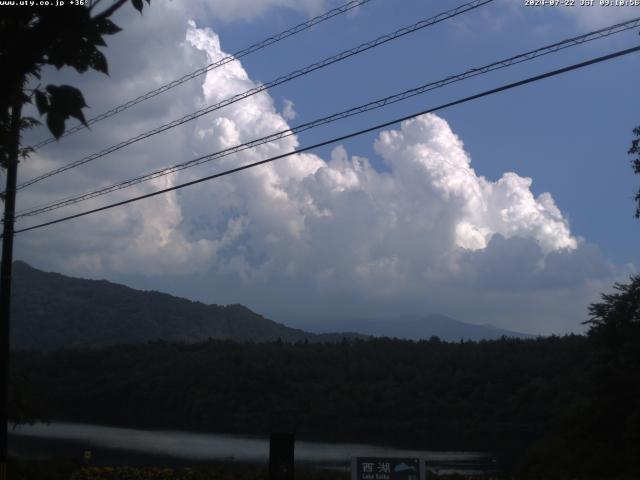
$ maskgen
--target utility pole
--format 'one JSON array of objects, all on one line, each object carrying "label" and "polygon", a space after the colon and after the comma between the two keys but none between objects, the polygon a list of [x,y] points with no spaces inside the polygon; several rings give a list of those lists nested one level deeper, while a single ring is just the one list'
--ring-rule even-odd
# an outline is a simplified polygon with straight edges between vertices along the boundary
[{"label": "utility pole", "polygon": [[16,188],[20,135],[22,100],[17,96],[13,100],[9,141],[11,145],[6,172],[5,207],[3,221],[2,254],[0,269],[0,353],[2,360],[0,376],[0,480],[7,480],[8,434],[8,405],[9,383],[10,337],[10,312],[13,245],[14,233]]}]

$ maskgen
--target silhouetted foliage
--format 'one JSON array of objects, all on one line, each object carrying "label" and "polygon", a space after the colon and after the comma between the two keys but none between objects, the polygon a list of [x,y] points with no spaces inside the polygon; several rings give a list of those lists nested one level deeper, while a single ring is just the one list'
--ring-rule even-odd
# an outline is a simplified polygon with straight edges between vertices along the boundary
[{"label": "silhouetted foliage", "polygon": [[630,283],[626,284],[615,283],[614,288],[618,293],[608,294],[602,294],[602,303],[595,303],[590,306],[589,311],[592,317],[584,323],[590,325],[589,335],[611,347],[615,347],[628,342],[630,337],[634,336],[640,326],[640,274],[632,277]]},{"label": "silhouetted foliage", "polygon": [[[633,132],[637,138],[632,141],[632,144],[628,152],[631,155],[635,155],[635,157],[632,161],[632,167],[636,174],[640,174],[640,126],[634,129]],[[636,206],[635,217],[640,219],[640,187],[635,196]]]},{"label": "silhouetted foliage", "polygon": [[589,419],[596,424],[592,426],[592,432],[596,432],[601,439],[606,438],[606,442],[601,441],[591,453],[599,460],[598,465],[603,465],[605,461],[627,468],[616,471],[622,476],[639,478],[640,469],[640,276],[632,276],[628,284],[615,284],[616,293],[602,295],[602,302],[591,305],[590,309],[591,315],[589,336],[594,344],[596,358],[593,382],[593,394],[591,407],[588,413]]},{"label": "silhouetted foliage", "polygon": [[33,377],[29,371],[22,371],[18,372],[13,369],[10,373],[9,383],[10,387],[9,391],[8,400],[9,404],[8,408],[10,413],[9,422],[13,427],[22,424],[32,424],[39,421],[49,421],[45,413],[47,409],[46,402],[46,393],[42,391],[41,387],[38,383],[33,381]]},{"label": "silhouetted foliage", "polygon": [[[0,115],[0,167],[6,168],[14,150],[19,145],[20,137],[16,136],[15,121],[19,122],[18,132],[39,125],[39,121],[29,117],[16,119],[14,114],[20,117],[23,105],[34,101],[40,114],[46,116],[47,127],[57,139],[64,133],[66,120],[71,117],[87,124],[82,110],[87,106],[80,90],[68,85],[51,85],[28,88],[29,82],[40,79],[42,68],[50,64],[58,69],[69,65],[81,74],[91,69],[108,74],[108,64],[105,56],[97,47],[106,46],[103,36],[117,33],[121,30],[108,18],[129,0],[116,0],[98,14],[94,11],[101,0],[86,1],[84,5],[68,5],[62,8],[40,5],[3,8],[0,18]],[[130,0],[134,7],[141,12],[143,7],[143,0]],[[29,149],[22,149],[19,153],[24,157],[30,153]]]},{"label": "silhouetted foliage", "polygon": [[527,469],[547,476],[551,470],[559,477],[569,472],[576,478],[604,478],[635,479],[640,477],[640,387],[638,380],[640,376],[640,276],[632,276],[628,284],[614,284],[615,293],[602,295],[602,301],[590,306],[591,319],[586,322],[590,327],[584,353],[587,360],[581,373],[587,387],[586,394],[573,408],[565,408],[556,418],[556,425],[545,438],[529,450]]}]

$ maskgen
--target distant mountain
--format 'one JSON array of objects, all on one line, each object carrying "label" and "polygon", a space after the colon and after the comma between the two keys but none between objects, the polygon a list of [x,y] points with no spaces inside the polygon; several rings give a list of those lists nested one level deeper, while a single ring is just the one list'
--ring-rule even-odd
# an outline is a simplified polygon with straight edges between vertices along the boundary
[{"label": "distant mountain", "polygon": [[[497,339],[502,337],[527,338],[534,338],[532,335],[506,330],[487,324],[472,324],[459,321],[444,315],[433,314],[423,317],[413,317],[407,316],[390,319],[359,319],[343,320],[339,323],[330,323],[322,322],[324,328],[333,328],[338,324],[351,331],[356,331],[375,336],[382,336],[413,340],[428,339],[432,336],[436,336],[445,341],[474,340],[472,341]],[[317,325],[322,324],[318,321]]]},{"label": "distant mountain", "polygon": [[59,274],[40,271],[23,262],[15,261],[13,269],[11,343],[13,349],[54,349],[64,347],[93,347],[117,344],[144,343],[155,340],[180,341],[188,343],[202,341],[209,338],[256,342],[281,340],[287,342],[306,341],[315,342],[333,342],[348,338],[366,338],[362,335],[346,333],[315,334],[289,327],[266,318],[241,305],[208,305],[154,291],[141,291],[103,280],[99,281],[75,278]]}]

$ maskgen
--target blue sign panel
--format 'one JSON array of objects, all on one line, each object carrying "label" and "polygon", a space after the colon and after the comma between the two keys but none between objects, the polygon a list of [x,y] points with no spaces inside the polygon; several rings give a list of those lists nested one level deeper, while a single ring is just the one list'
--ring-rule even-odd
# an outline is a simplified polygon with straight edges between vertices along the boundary
[{"label": "blue sign panel", "polygon": [[352,459],[351,480],[425,480],[425,471],[424,464],[420,459],[414,458],[397,458],[375,457],[356,457]]}]

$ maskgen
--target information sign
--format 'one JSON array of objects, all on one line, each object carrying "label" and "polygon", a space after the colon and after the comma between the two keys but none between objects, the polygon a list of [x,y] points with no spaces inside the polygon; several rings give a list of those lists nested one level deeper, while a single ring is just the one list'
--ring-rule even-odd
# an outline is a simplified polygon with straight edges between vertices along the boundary
[{"label": "information sign", "polygon": [[425,480],[425,469],[424,462],[417,458],[397,458],[375,457],[352,457],[351,474],[351,480]]}]

